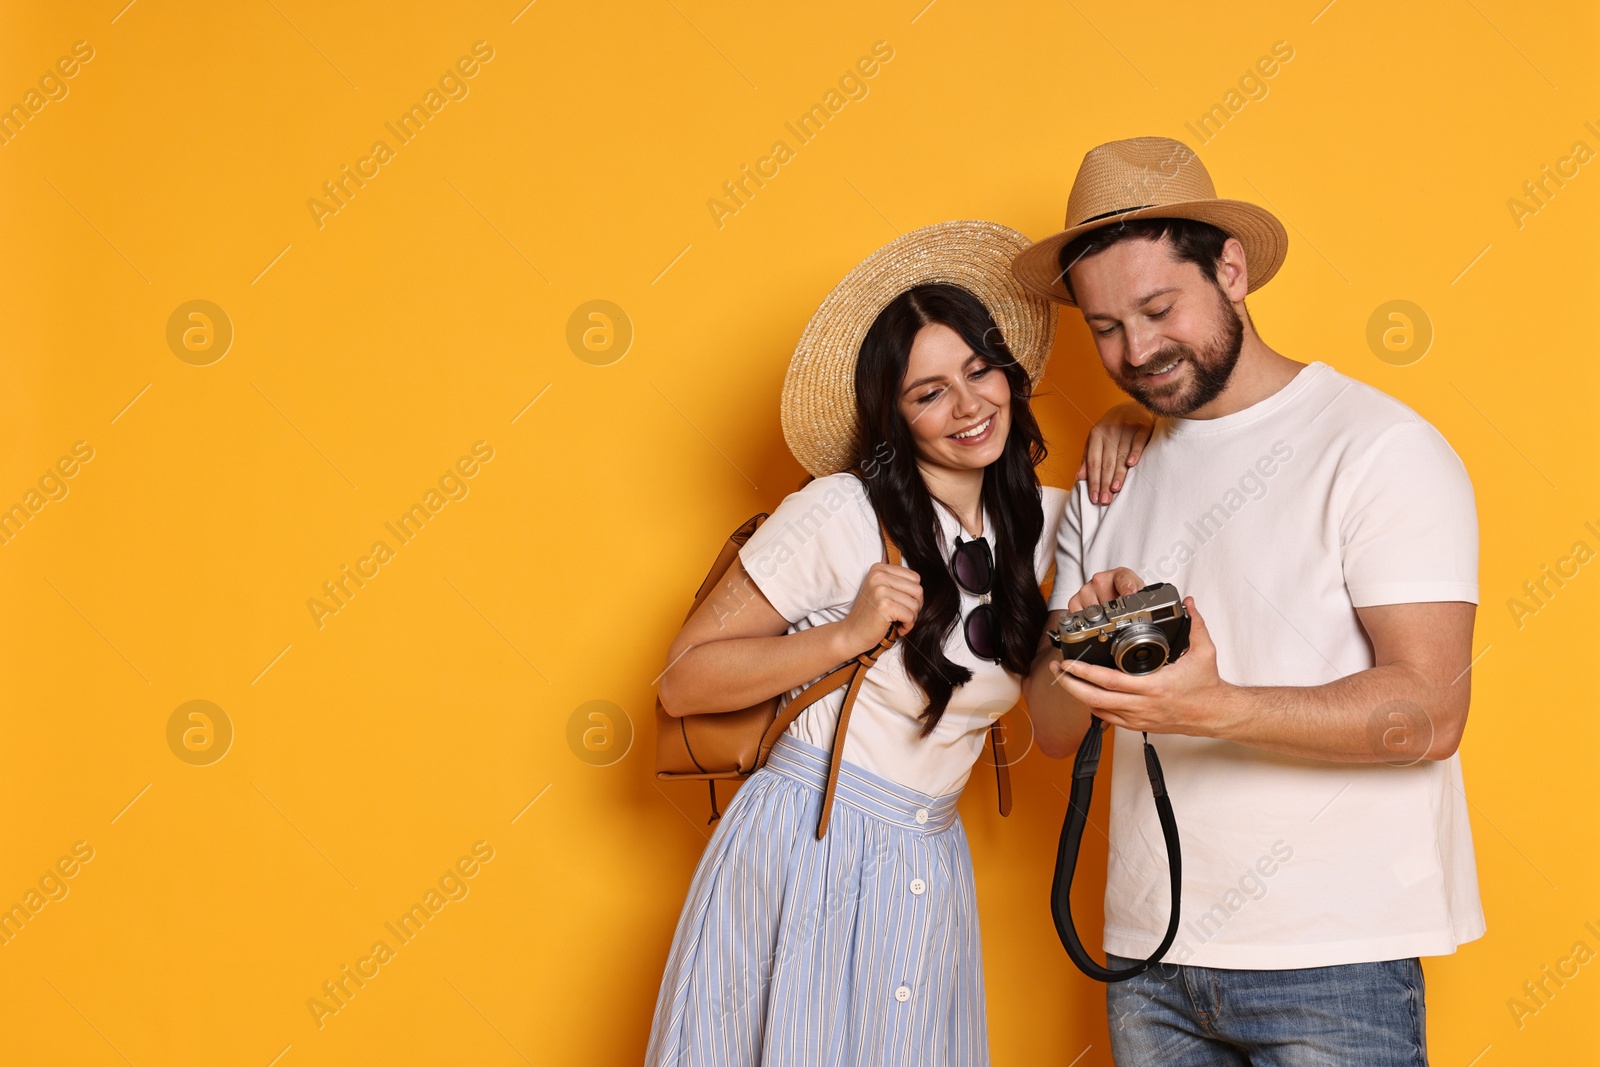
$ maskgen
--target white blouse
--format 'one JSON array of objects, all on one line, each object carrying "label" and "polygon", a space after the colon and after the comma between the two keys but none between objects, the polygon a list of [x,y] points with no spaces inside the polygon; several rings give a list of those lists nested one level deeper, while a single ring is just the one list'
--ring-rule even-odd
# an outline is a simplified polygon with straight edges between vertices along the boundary
[{"label": "white blouse", "polygon": [[[940,723],[927,738],[918,738],[926,696],[904,670],[905,640],[900,638],[867,673],[850,718],[843,759],[885,778],[936,797],[962,789],[985,743],[991,723],[1019,702],[1021,677],[998,664],[975,657],[964,640],[964,619],[982,599],[959,588],[962,614],[945,643],[945,655],[974,672],[971,681],[956,687]],[[861,480],[847,471],[815,479],[786,497],[740,549],[739,557],[757,586],[789,624],[789,633],[846,618],[872,563],[884,561],[877,519]],[[787,732],[815,746],[831,751],[834,727],[846,691],[843,686],[803,711]],[[1063,489],[1044,485],[1041,490],[1044,524],[1034,555],[1034,571],[1041,586],[1054,561],[1057,527],[1070,495]],[[944,535],[946,560],[954,553],[956,535],[972,540],[953,513],[935,502]],[[993,525],[985,508],[982,534],[999,561]],[[804,685],[789,691],[783,702],[798,696]]]}]

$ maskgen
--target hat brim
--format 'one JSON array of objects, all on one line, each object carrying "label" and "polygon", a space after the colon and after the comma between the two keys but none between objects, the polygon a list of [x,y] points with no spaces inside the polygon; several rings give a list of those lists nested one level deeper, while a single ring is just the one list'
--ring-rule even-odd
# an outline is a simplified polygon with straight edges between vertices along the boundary
[{"label": "hat brim", "polygon": [[1057,315],[1050,303],[1025,287],[1012,270],[1012,263],[1030,244],[1025,234],[986,220],[958,220],[926,226],[898,237],[864,259],[835,286],[808,322],[789,364],[783,388],[781,419],[784,436],[795,458],[816,478],[847,469],[858,457],[858,429],[856,423],[855,369],[865,335],[884,307],[902,293],[920,284],[945,283],[962,287],[982,301],[999,327],[1008,347],[1035,387],[1044,371],[1055,335]]},{"label": "hat brim", "polygon": [[1248,202],[1225,199],[1208,199],[1145,207],[1071,227],[1033,244],[1014,259],[1012,272],[1028,290],[1058,303],[1076,307],[1077,303],[1062,281],[1063,271],[1059,261],[1060,249],[1078,236],[1091,231],[1138,219],[1176,217],[1211,223],[1238,240],[1244,249],[1247,269],[1247,292],[1254,291],[1273,277],[1285,261],[1288,235],[1280,221],[1266,210]]}]

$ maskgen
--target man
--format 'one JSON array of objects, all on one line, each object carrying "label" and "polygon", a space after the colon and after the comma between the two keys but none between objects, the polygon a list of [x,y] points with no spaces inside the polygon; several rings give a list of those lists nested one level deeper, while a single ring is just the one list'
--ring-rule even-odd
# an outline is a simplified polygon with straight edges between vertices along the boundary
[{"label": "man", "polygon": [[1485,932],[1457,748],[1467,719],[1477,585],[1477,525],[1471,484],[1457,456],[1434,428],[1403,404],[1319,361],[1300,363],[1273,350],[1257,335],[1243,300],[1282,264],[1287,234],[1261,207],[1219,198],[1194,151],[1166,138],[1131,138],[1088,152],[1069,198],[1067,229],[1020,254],[1013,270],[1025,286],[1081,311],[1109,376],[1156,417],[1151,440],[1110,504],[1094,502],[1080,481],[1060,525],[1049,619],[1157,582],[1175,583],[1193,620],[1188,654],[1146,675],[1071,663],[1043,639],[1024,689],[1042,751],[1069,759],[1095,716],[1115,729],[1104,945],[1113,968],[1153,953],[1167,927],[1168,862],[1141,756],[1141,731],[1159,752],[1182,843],[1181,928],[1163,963],[1107,989],[1110,1032],[1117,1064],[1426,1064],[1421,956],[1445,954]]}]

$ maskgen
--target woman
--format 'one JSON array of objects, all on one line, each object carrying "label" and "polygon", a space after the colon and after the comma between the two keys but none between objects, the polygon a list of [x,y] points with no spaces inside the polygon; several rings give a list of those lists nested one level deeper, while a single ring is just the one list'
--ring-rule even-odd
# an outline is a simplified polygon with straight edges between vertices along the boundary
[{"label": "woman", "polygon": [[[826,837],[814,836],[842,689],[806,708],[730,802],[698,866],[670,949],[646,1056],[647,1064],[987,1065],[984,983],[971,860],[956,803],[992,721],[1015,704],[1047,618],[1040,586],[1050,567],[1066,490],[1041,486],[1034,470],[1047,451],[1028,401],[1049,357],[1054,310],[1013,281],[1008,265],[1027,238],[990,222],[952,222],[916,230],[885,246],[846,276],[813,317],[789,367],[782,410],[785,438],[814,479],[784,499],[743,547],[720,587],[688,620],[669,650],[659,694],[673,716],[733,711],[784,691],[792,698],[811,681],[877,644],[892,624],[900,637],[867,673],[855,703]],[[883,563],[878,516],[902,552],[902,566]]]}]

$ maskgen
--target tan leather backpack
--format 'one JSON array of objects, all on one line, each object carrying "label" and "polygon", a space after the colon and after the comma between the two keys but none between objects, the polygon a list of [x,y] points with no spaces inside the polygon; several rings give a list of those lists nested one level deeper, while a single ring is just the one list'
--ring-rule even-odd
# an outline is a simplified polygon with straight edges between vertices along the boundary
[{"label": "tan leather backpack", "polygon": [[[672,717],[663,707],[658,696],[656,703],[657,738],[656,775],[661,780],[699,779],[709,781],[713,822],[720,818],[716,796],[717,780],[743,780],[765,763],[774,744],[806,707],[842,686],[849,685],[835,727],[828,778],[816,833],[819,840],[826,835],[851,711],[867,672],[896,640],[893,624],[876,646],[831,670],[778,710],[782,693],[743,710]],[[764,511],[750,518],[731,534],[699,589],[685,618],[693,614],[725,575],[741,547],[768,516]],[[1011,794],[1002,728],[998,719],[991,727],[1001,816],[1010,814]],[[899,564],[900,553],[879,517],[884,562]]]}]

